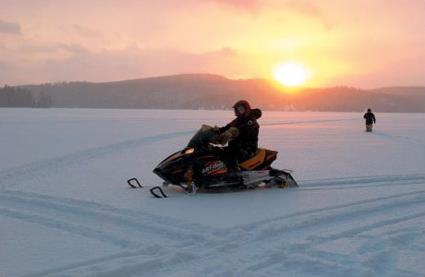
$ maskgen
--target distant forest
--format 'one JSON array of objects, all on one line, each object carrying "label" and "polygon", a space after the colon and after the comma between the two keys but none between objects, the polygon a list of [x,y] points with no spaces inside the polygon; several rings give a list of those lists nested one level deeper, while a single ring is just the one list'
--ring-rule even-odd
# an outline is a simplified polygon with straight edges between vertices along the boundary
[{"label": "distant forest", "polygon": [[44,93],[40,93],[36,94],[27,89],[19,87],[4,86],[3,88],[0,88],[0,107],[51,107],[52,103],[51,97]]},{"label": "distant forest", "polygon": [[67,108],[106,108],[129,109],[203,109],[218,110],[229,109],[237,100],[245,99],[251,102],[253,106],[266,110],[293,111],[324,111],[347,112],[361,112],[368,108],[378,112],[392,112],[425,113],[425,87],[387,87],[372,89],[361,89],[342,86],[334,87],[286,89],[270,80],[260,79],[252,79],[232,80],[218,75],[206,74],[183,74],[179,75],[166,76],[101,83],[81,82],[70,82],[52,83],[14,87],[7,86],[0,90],[0,107],[44,107]]}]

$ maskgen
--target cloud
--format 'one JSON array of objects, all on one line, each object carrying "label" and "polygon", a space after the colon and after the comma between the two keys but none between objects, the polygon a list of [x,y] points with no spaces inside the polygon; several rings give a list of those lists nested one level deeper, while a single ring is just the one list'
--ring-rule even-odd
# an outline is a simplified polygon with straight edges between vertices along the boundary
[{"label": "cloud", "polygon": [[49,53],[53,55],[58,52],[67,52],[76,54],[79,53],[83,53],[88,51],[85,47],[79,44],[73,43],[48,43],[50,44],[44,43],[31,43],[33,44],[28,43],[28,44],[23,45],[17,49],[27,52],[25,53],[34,53],[32,54],[41,53]]},{"label": "cloud", "polygon": [[256,11],[262,7],[264,5],[258,0],[210,0],[210,2],[214,2],[216,3],[225,5],[230,6],[237,9],[240,9],[252,12],[255,11]]},{"label": "cloud", "polygon": [[324,27],[326,30],[330,30],[334,25],[330,21],[323,13],[321,9],[316,5],[312,2],[309,2],[300,0],[296,1],[297,0],[292,0],[290,1],[289,1],[284,4],[287,8],[306,16],[318,19]]},{"label": "cloud", "polygon": [[0,61],[0,88],[4,86],[5,85],[14,85],[14,84],[19,82],[21,80],[18,80],[19,76],[18,74],[20,73],[14,66],[8,63]]},{"label": "cloud", "polygon": [[261,8],[267,7],[277,11],[282,10],[283,12],[288,11],[292,11],[300,14],[304,16],[314,18],[320,21],[323,26],[326,30],[330,30],[334,26],[328,18],[324,14],[318,5],[315,4],[315,2],[302,0],[272,1],[248,0],[209,0],[210,2],[214,2],[220,4],[229,6],[236,9],[251,12],[258,12]]},{"label": "cloud", "polygon": [[[56,44],[50,48],[65,51],[70,51],[66,57],[54,55],[44,55],[42,59],[37,59],[29,63],[19,63],[15,61],[3,62],[0,68],[4,77],[0,83],[19,84],[38,83],[62,81],[92,81],[97,82],[130,79],[151,76],[170,75],[182,73],[213,73],[227,75],[231,73],[238,55],[236,49],[225,47],[212,51],[200,53],[193,53],[170,49],[144,49],[136,47],[131,47],[115,50],[105,50],[98,52],[93,52],[76,45],[62,45]],[[35,47],[30,51],[48,51],[49,48]]]},{"label": "cloud", "polygon": [[221,57],[236,57],[237,55],[237,51],[234,49],[230,47],[223,47],[219,50],[218,51],[214,51],[206,53],[206,54],[213,55]]},{"label": "cloud", "polygon": [[79,44],[73,43],[68,44],[64,43],[59,43],[55,45],[58,50],[62,50],[67,51],[73,53],[77,53],[79,54],[88,52],[88,49],[83,46]]},{"label": "cloud", "polygon": [[91,38],[100,36],[99,32],[96,31],[92,29],[80,25],[74,24],[73,26],[72,24],[72,29],[81,36]]},{"label": "cloud", "polygon": [[21,28],[19,24],[14,22],[8,22],[1,20],[0,21],[0,33],[17,34],[21,34]]}]

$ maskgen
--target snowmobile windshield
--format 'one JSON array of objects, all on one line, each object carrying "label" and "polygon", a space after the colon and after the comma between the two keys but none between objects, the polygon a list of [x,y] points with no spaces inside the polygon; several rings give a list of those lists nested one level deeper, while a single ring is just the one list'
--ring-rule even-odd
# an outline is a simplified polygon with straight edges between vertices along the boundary
[{"label": "snowmobile windshield", "polygon": [[202,126],[195,134],[191,139],[188,144],[187,147],[191,147],[196,149],[204,147],[208,145],[212,138],[216,135],[216,131],[214,131],[214,128],[208,125],[202,125]]}]

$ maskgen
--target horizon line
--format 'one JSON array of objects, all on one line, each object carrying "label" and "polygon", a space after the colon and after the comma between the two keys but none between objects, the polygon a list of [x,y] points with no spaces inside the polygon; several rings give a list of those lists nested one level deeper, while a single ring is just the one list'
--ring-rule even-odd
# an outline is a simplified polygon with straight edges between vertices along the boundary
[{"label": "horizon line", "polygon": [[[233,78],[218,74],[214,73],[177,73],[173,74],[161,75],[156,75],[148,76],[117,80],[97,81],[80,80],[66,81],[64,80],[22,84],[10,85],[4,82],[1,87],[7,87],[5,86],[16,87],[37,86],[50,84],[73,83],[87,83],[96,84],[115,83],[133,81],[143,80],[148,79],[157,79],[171,77],[196,76],[209,76],[232,81],[247,81],[251,80],[266,81],[270,82],[272,84],[278,84],[276,81],[270,78],[253,77],[241,78]],[[397,84],[389,85],[385,85],[370,87],[364,87],[352,85],[344,85],[339,85],[310,86],[287,87],[280,85],[283,89],[295,90],[310,89],[339,88],[337,87],[346,88],[351,88],[363,90],[373,90],[387,88],[425,88],[425,84],[417,84],[403,85]]]}]

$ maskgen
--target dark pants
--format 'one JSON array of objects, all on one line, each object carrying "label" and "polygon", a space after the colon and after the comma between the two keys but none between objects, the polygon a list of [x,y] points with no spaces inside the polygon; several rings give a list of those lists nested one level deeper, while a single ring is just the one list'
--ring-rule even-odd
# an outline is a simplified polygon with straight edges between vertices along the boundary
[{"label": "dark pants", "polygon": [[234,146],[229,146],[225,148],[224,147],[224,152],[222,153],[222,157],[228,167],[231,171],[234,170],[239,170],[239,163],[240,163],[248,159],[253,156],[256,152],[257,151],[244,149]]},{"label": "dark pants", "polygon": [[374,125],[370,124],[366,124],[366,131],[368,132],[372,132],[372,126]]}]

